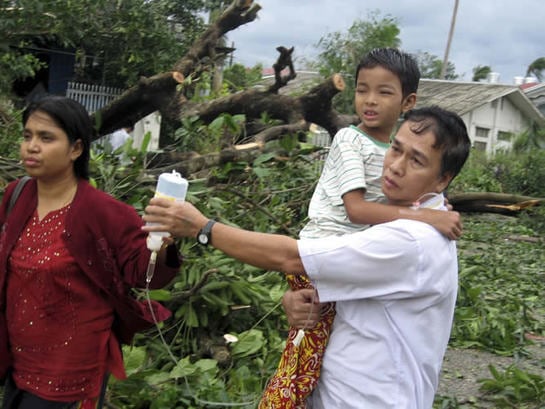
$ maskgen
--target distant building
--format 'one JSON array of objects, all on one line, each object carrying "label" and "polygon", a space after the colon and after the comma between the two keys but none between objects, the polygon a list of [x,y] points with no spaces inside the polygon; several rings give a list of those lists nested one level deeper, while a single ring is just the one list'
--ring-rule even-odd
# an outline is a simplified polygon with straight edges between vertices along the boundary
[{"label": "distant building", "polygon": [[543,115],[545,115],[545,83],[529,83],[521,85],[521,88],[527,96]]},{"label": "distant building", "polygon": [[533,123],[545,128],[545,116],[518,85],[507,85],[495,83],[447,81],[441,80],[422,79],[419,84],[417,102],[417,107],[432,105],[437,105],[455,112],[461,116],[465,123],[474,148],[492,154],[499,150],[511,150],[514,136],[528,130]]},{"label": "distant building", "polygon": [[44,93],[59,95],[65,95],[69,82],[73,80],[75,73],[76,55],[74,50],[57,48],[49,46],[38,47],[37,45],[20,50],[33,55],[45,64],[34,76],[22,80],[18,80],[13,86],[13,90],[15,94],[23,98],[32,99]]}]

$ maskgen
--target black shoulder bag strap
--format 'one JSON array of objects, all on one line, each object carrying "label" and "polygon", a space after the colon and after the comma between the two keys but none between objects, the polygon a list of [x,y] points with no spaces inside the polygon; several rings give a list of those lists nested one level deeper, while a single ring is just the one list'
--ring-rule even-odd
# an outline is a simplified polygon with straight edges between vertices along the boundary
[{"label": "black shoulder bag strap", "polygon": [[17,200],[22,190],[25,185],[31,178],[31,177],[27,175],[22,177],[17,184],[10,198],[10,199],[6,213],[6,217],[8,216],[11,211]]}]

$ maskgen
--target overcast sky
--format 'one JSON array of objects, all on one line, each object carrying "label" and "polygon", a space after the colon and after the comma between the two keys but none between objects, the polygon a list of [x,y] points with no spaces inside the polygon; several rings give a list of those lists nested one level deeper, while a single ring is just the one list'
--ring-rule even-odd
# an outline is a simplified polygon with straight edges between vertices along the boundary
[{"label": "overcast sky", "polygon": [[[401,49],[410,53],[427,52],[443,60],[455,0],[254,0],[262,6],[256,20],[239,28],[228,35],[229,42],[233,41],[236,48],[233,61],[250,67],[261,62],[265,67],[271,67],[278,55],[277,46],[295,47],[296,69],[298,58],[311,58],[317,54],[316,44],[327,33],[338,32],[345,33],[355,20],[368,20],[369,12],[379,9],[381,17],[390,16],[396,18],[400,29]],[[469,82],[472,77],[472,69],[478,65],[487,65],[500,74],[500,83],[513,84],[513,77],[525,75],[527,66],[536,59],[545,56],[545,0],[459,0],[455,29],[448,60],[455,64],[456,73]]]}]

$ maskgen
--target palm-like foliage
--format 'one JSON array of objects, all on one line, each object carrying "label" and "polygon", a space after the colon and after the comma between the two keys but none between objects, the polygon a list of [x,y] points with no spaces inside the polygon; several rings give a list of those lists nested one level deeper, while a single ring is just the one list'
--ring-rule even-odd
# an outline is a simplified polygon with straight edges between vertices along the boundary
[{"label": "palm-like foliage", "polygon": [[477,82],[487,78],[488,74],[489,74],[493,71],[492,70],[490,66],[485,66],[477,65],[477,66],[473,68],[473,74],[472,81]]},{"label": "palm-like foliage", "polygon": [[540,82],[543,80],[545,68],[545,57],[540,57],[532,62],[528,67],[527,69],[526,76],[534,75],[538,80]]}]

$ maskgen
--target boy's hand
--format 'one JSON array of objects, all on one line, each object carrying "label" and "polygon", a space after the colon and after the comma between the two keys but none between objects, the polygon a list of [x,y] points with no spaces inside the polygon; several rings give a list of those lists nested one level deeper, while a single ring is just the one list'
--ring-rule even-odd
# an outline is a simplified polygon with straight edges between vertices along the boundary
[{"label": "boy's hand", "polygon": [[287,316],[288,322],[291,326],[300,329],[311,328],[315,326],[320,317],[320,310],[321,310],[316,290],[312,289],[303,289],[294,291],[290,290],[285,293],[282,299],[282,303]]},{"label": "boy's hand", "polygon": [[418,210],[418,212],[422,212],[424,216],[424,220],[438,230],[438,231],[451,240],[457,240],[461,237],[463,229],[461,219],[460,213],[453,211],[442,211],[423,208]]},{"label": "boy's hand", "polygon": [[452,211],[453,210],[453,206],[449,203],[449,201],[447,197],[444,198],[444,204],[446,208],[447,206],[448,211]]}]

